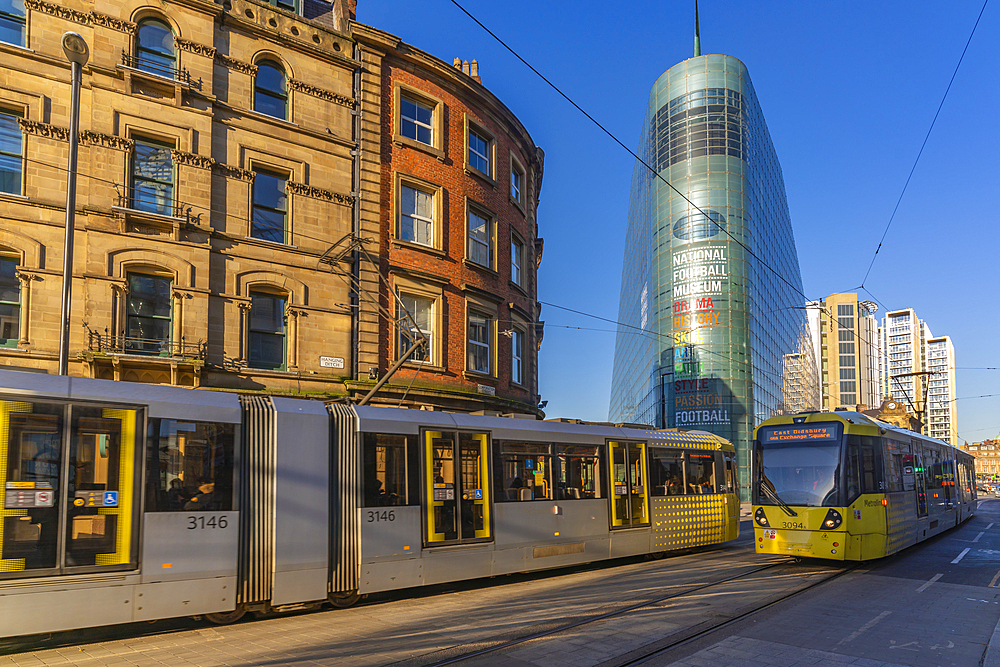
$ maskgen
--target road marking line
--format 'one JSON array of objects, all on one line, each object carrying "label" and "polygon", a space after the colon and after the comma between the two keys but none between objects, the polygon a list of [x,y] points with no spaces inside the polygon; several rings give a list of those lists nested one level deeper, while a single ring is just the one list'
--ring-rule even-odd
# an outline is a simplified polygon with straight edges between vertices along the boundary
[{"label": "road marking line", "polygon": [[959,555],[959,556],[952,561],[951,562],[952,564],[956,564],[960,562],[964,557],[971,549],[972,548],[965,548]]},{"label": "road marking line", "polygon": [[928,581],[923,584],[922,586],[917,589],[917,592],[923,592],[942,577],[944,573],[938,573]]},{"label": "road marking line", "polygon": [[838,645],[849,643],[865,632],[870,629],[893,612],[889,611],[884,611],[879,615],[861,627],[861,628],[839,642]]},{"label": "road marking line", "polygon": [[979,542],[980,538],[985,534],[985,532],[981,532],[971,541],[974,543],[975,543]]},{"label": "road marking line", "polygon": [[998,571],[998,572],[991,581],[989,585],[989,587],[996,587],[997,581],[1000,580],[1000,571]]},{"label": "road marking line", "polygon": [[994,524],[992,521],[986,528],[986,530],[989,530]]}]

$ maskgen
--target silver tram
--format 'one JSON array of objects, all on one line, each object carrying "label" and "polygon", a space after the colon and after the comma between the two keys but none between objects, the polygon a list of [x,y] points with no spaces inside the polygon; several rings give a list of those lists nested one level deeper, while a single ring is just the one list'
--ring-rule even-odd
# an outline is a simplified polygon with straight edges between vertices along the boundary
[{"label": "silver tram", "polygon": [[201,614],[216,622],[234,621],[248,611],[295,609],[328,601],[342,607],[369,593],[693,547],[736,539],[739,523],[735,452],[729,442],[707,433],[356,406],[0,370],[0,477],[5,489],[0,516],[0,637]]}]

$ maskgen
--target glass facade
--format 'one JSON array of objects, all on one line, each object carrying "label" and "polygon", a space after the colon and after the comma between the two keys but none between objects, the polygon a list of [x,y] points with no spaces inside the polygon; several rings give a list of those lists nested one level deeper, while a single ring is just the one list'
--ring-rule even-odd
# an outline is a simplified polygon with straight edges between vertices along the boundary
[{"label": "glass facade", "polygon": [[803,303],[801,279],[781,169],[746,68],[738,59],[723,55],[705,55],[686,60],[661,75],[651,92],[638,153],[644,162],[658,170],[659,179],[638,161],[633,174],[609,415],[611,420],[708,431],[730,439],[737,448],[743,498],[748,498],[750,443],[754,426],[774,414],[816,408],[819,397],[812,347]]}]

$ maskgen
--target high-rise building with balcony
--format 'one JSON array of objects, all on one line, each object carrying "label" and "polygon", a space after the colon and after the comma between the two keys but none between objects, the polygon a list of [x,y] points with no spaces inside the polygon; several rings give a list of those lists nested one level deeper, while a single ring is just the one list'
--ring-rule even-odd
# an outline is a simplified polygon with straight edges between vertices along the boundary
[{"label": "high-rise building with balcony", "polygon": [[953,445],[959,444],[957,424],[956,403],[955,351],[949,336],[929,338],[926,343],[926,359],[927,371],[933,374],[927,377],[927,413],[925,419],[925,433],[932,437],[941,439]]},{"label": "high-rise building with balcony", "polygon": [[772,414],[818,406],[819,397],[802,293],[801,278],[780,165],[745,64],[730,55],[697,55],[676,65],[660,76],[651,90],[632,182],[610,407],[610,420],[709,431],[730,439],[737,446],[742,483],[749,483],[749,449],[754,426]]},{"label": "high-rise building with balcony", "polygon": [[910,408],[923,423],[922,433],[940,439],[954,445],[958,444],[956,401],[955,352],[950,336],[933,336],[927,324],[918,318],[912,308],[888,312],[881,326],[883,383],[885,393]]},{"label": "high-rise building with balcony", "polygon": [[885,394],[906,405],[922,419],[925,377],[924,344],[930,333],[924,322],[919,319],[912,308],[887,312],[882,322],[881,332],[883,356],[883,384]]}]

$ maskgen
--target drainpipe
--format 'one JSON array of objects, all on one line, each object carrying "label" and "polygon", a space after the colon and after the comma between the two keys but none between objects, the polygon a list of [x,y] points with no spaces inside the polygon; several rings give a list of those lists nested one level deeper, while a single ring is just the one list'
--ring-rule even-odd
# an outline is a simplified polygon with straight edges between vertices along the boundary
[{"label": "drainpipe", "polygon": [[358,64],[355,69],[353,79],[354,108],[352,114],[353,132],[356,145],[351,153],[353,158],[352,188],[353,192],[352,229],[353,245],[350,294],[351,323],[350,346],[351,360],[350,364],[352,380],[358,380],[360,352],[359,348],[360,310],[360,253],[358,245],[360,239],[361,185],[361,115],[362,111],[361,74],[361,64],[362,52],[359,44],[355,41],[353,55]]}]

